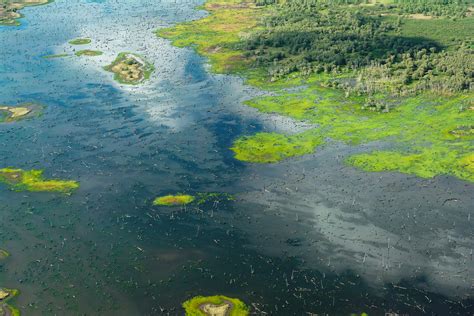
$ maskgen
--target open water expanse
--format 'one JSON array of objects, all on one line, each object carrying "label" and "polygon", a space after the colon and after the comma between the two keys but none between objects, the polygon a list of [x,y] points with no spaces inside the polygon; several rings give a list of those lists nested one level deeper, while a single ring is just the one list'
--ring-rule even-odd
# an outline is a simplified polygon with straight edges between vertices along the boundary
[{"label": "open water expanse", "polygon": [[[367,173],[344,164],[344,156],[382,144],[354,147],[333,143],[313,154],[271,165],[244,164],[234,159],[229,148],[237,137],[262,130],[291,131],[305,128],[303,123],[259,113],[243,105],[243,101],[263,92],[245,86],[241,78],[209,74],[205,61],[190,49],[174,48],[168,41],[155,36],[154,30],[203,16],[207,13],[195,10],[196,2],[139,0],[101,1],[59,0],[46,6],[25,8],[21,27],[0,27],[0,104],[14,105],[31,101],[45,105],[41,117],[0,125],[0,168],[44,169],[46,177],[76,180],[82,185],[74,194],[15,192],[0,185],[0,247],[9,250],[11,257],[0,264],[0,287],[17,288],[21,293],[12,303],[26,315],[184,315],[180,304],[193,296],[222,294],[246,301],[256,315],[346,315],[365,312],[377,316],[389,311],[412,315],[472,315],[474,310],[474,185],[449,177],[426,179],[395,173]],[[114,82],[112,74],[101,69],[122,52],[134,52],[142,55],[157,68],[148,81],[138,86],[124,86]],[[174,208],[152,206],[155,196],[179,193],[221,192],[234,195],[236,200]],[[86,48],[101,50],[105,54],[97,57],[75,57],[72,51]],[[92,38],[92,44],[72,47],[67,41],[80,37]],[[46,59],[41,56],[64,53],[73,54],[63,58]]]}]

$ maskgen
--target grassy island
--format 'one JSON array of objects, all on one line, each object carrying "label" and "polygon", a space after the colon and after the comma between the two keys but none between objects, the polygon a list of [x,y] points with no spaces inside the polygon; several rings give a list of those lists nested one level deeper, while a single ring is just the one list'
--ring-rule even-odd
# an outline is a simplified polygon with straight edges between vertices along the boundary
[{"label": "grassy island", "polygon": [[46,55],[42,56],[42,58],[49,59],[60,58],[67,57],[70,55],[66,53],[61,53],[63,54],[58,54]]},{"label": "grassy island", "polygon": [[133,85],[138,84],[149,78],[151,74],[154,70],[154,66],[146,61],[143,57],[133,53],[121,52],[117,57],[110,65],[104,67],[105,70],[114,73],[114,79],[120,83],[125,84],[129,84]]},{"label": "grassy island", "polygon": [[0,105],[0,123],[5,122],[13,122],[28,118],[37,115],[41,113],[42,106],[38,104],[34,103],[26,103],[15,106]]},{"label": "grassy island", "polygon": [[76,38],[78,39],[74,39],[68,42],[69,44],[74,45],[84,45],[89,44],[91,43],[91,39],[87,38]]},{"label": "grassy island", "polygon": [[184,195],[179,194],[181,195],[168,195],[160,197],[158,197],[153,201],[153,205],[160,206],[175,206],[186,205],[192,203],[195,199],[195,197],[190,195]]},{"label": "grassy island", "polygon": [[185,310],[187,316],[244,316],[249,315],[249,308],[241,301],[239,299],[231,298],[221,295],[217,295],[205,297],[201,296],[197,296],[183,303],[183,307]]},{"label": "grassy island", "polygon": [[201,19],[158,30],[157,35],[170,39],[177,47],[192,47],[200,54],[207,57],[214,72],[240,75],[249,84],[273,93],[247,101],[247,105],[266,113],[274,113],[313,124],[314,128],[298,134],[258,133],[254,135],[244,135],[235,141],[231,149],[238,160],[254,163],[274,163],[285,159],[310,153],[326,143],[336,141],[355,146],[372,142],[385,143],[384,150],[376,150],[348,157],[346,163],[367,171],[396,171],[428,178],[440,175],[449,175],[474,183],[473,140],[474,102],[474,46],[474,21],[469,1],[446,0],[442,2],[434,0],[406,1],[373,1],[374,5],[367,5],[365,1],[320,1],[208,0],[203,7],[210,14]]},{"label": "grassy island", "polygon": [[99,56],[103,54],[103,52],[102,51],[92,50],[81,50],[74,53],[76,54],[74,55],[79,56]]},{"label": "grassy island", "polygon": [[13,26],[17,26],[21,24],[18,19],[22,18],[22,14],[18,12],[25,7],[30,6],[35,6],[47,4],[54,0],[2,0],[0,3],[0,25]]},{"label": "grassy island", "polygon": [[8,185],[12,190],[17,191],[47,192],[52,192],[71,193],[79,187],[79,183],[75,181],[58,180],[56,179],[48,180],[44,179],[42,170],[31,170],[27,171],[20,169],[3,168],[5,169],[0,169],[0,181]]},{"label": "grassy island", "polygon": [[11,316],[19,316],[20,314],[19,310],[12,306],[7,303],[11,299],[19,294],[19,290],[12,289],[0,288],[0,315]]}]

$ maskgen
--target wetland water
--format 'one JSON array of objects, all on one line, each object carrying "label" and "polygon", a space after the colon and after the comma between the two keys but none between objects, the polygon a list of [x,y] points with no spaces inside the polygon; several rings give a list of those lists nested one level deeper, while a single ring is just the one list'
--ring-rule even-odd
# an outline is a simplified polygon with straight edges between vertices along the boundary
[{"label": "wetland water", "polygon": [[[181,303],[194,296],[222,294],[243,300],[258,314],[285,315],[368,313],[378,315],[390,310],[409,314],[470,315],[473,309],[474,188],[472,184],[446,176],[428,180],[396,173],[367,173],[343,164],[343,158],[349,153],[365,149],[332,144],[311,155],[272,165],[244,164],[233,159],[229,146],[236,137],[262,130],[291,130],[305,128],[301,123],[261,114],[240,104],[257,92],[245,86],[239,78],[208,74],[205,61],[190,49],[178,49],[153,34],[156,29],[205,15],[191,2],[137,0],[115,1],[58,1],[45,6],[25,8],[21,27],[0,27],[0,104],[35,102],[45,105],[42,117],[0,125],[0,168],[44,169],[47,177],[79,180],[82,187],[70,196],[52,193],[11,192],[3,184],[0,188],[0,245],[13,255],[0,265],[0,286],[19,289],[21,294],[13,303],[26,315],[182,315]],[[122,86],[113,81],[111,74],[101,69],[123,51],[139,53],[157,68],[148,81],[139,86]],[[177,208],[155,207],[151,203],[156,196],[175,193],[224,192],[235,195],[235,201]],[[102,56],[43,59],[43,55],[69,53],[84,48],[104,51]],[[71,47],[67,41],[81,37],[91,38],[92,44]]]}]

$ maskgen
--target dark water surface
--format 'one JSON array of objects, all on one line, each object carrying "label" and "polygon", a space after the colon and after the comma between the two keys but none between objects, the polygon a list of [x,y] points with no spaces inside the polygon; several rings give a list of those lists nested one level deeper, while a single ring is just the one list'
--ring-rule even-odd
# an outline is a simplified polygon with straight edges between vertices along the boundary
[{"label": "dark water surface", "polygon": [[[81,188],[71,196],[48,193],[13,192],[0,186],[0,248],[8,249],[13,255],[0,266],[0,285],[22,291],[14,303],[26,315],[183,315],[180,304],[192,296],[222,294],[240,298],[253,307],[256,314],[287,315],[370,313],[377,316],[391,310],[409,314],[468,315],[473,314],[473,235],[474,185],[445,176],[427,180],[395,173],[365,173],[343,164],[345,155],[363,149],[334,144],[314,154],[273,165],[254,165],[237,162],[228,149],[235,137],[261,130],[293,130],[304,127],[280,117],[260,115],[240,103],[258,92],[244,86],[239,78],[209,75],[204,60],[188,49],[177,49],[152,34],[155,29],[206,14],[193,9],[196,3],[187,2],[139,0],[115,1],[57,1],[49,5],[25,9],[21,27],[0,27],[0,104],[36,102],[46,105],[42,117],[0,126],[0,168],[9,166],[26,169],[44,169],[47,176],[81,181]],[[137,87],[119,86],[102,68],[124,50],[142,54],[157,67],[149,82]],[[155,196],[173,193],[225,192],[236,195],[236,201],[206,204],[175,209],[153,207],[151,202]],[[103,50],[104,56],[45,59],[40,56],[86,48]],[[75,37],[91,37],[91,45],[73,47],[66,43]]]}]

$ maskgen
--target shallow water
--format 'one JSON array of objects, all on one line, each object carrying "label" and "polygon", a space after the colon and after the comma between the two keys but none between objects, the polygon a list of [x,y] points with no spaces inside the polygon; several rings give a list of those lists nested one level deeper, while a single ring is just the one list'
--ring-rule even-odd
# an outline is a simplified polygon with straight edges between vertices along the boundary
[{"label": "shallow water", "polygon": [[[474,265],[472,256],[474,227],[471,217],[474,203],[474,185],[445,176],[427,180],[395,173],[366,173],[343,164],[343,157],[359,149],[333,143],[311,155],[273,165],[244,164],[234,160],[229,148],[235,137],[261,130],[288,131],[306,127],[298,122],[260,114],[242,105],[242,101],[260,92],[245,86],[239,78],[208,74],[204,60],[189,49],[178,49],[153,34],[154,29],[205,15],[193,9],[197,3],[188,2],[139,0],[115,1],[58,1],[48,5],[25,9],[21,27],[0,27],[0,103],[38,102],[46,106],[42,117],[0,126],[0,166],[44,169],[46,176],[80,180],[81,188],[71,196],[45,193],[13,192],[0,186],[0,248],[8,249],[13,256],[0,266],[0,285],[21,290],[15,304],[27,315],[118,315],[159,314],[182,315],[180,304],[192,296],[222,294],[243,299],[259,314],[302,315],[308,312],[340,315],[365,311],[375,315],[391,310],[415,315],[425,313],[467,315],[473,310]],[[103,68],[121,51],[139,52],[157,67],[150,80],[139,87],[119,86]],[[236,195],[236,201],[174,209],[151,207],[153,197],[176,192],[226,192]],[[40,56],[68,52],[85,48],[103,50],[104,56],[45,59]],[[91,37],[91,45],[71,47],[67,42],[77,37]]]}]

